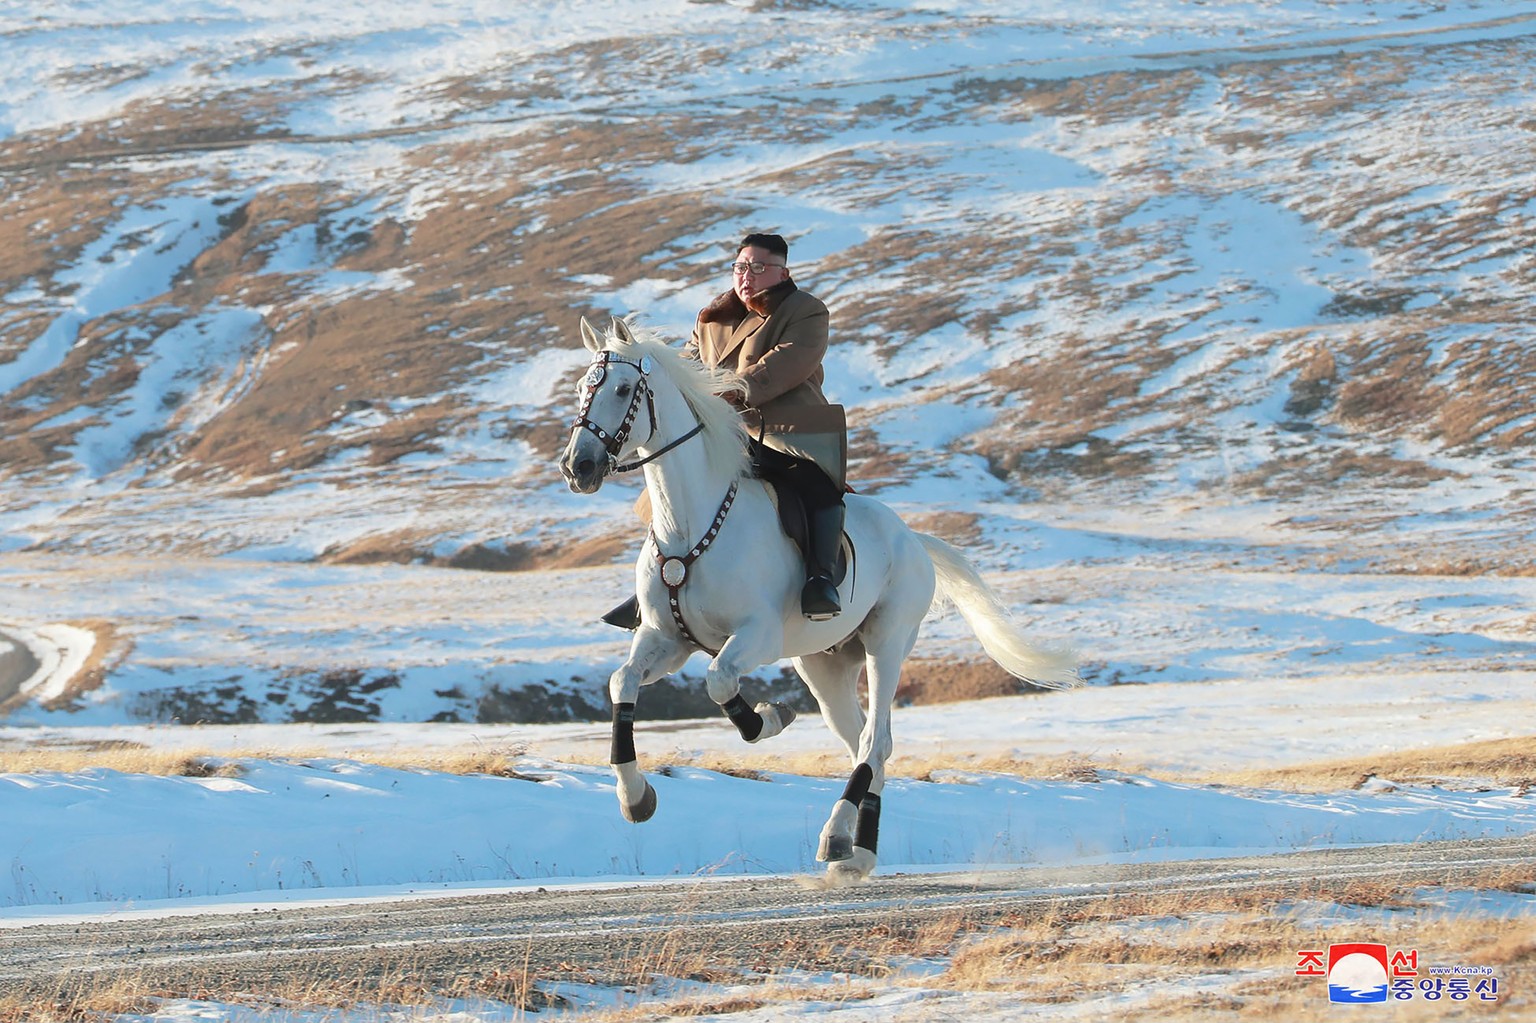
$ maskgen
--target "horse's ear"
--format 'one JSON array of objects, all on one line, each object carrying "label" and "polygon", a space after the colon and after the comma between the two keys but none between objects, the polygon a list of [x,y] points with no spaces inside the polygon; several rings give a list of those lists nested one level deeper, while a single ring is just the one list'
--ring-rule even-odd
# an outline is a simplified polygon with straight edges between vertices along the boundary
[{"label": "horse's ear", "polygon": [[580,329],[584,344],[591,352],[596,353],[602,350],[602,341],[596,330],[583,315],[580,322]]},{"label": "horse's ear", "polygon": [[614,334],[623,342],[627,344],[631,344],[635,343],[635,338],[627,322],[623,319],[613,316],[612,321]]}]

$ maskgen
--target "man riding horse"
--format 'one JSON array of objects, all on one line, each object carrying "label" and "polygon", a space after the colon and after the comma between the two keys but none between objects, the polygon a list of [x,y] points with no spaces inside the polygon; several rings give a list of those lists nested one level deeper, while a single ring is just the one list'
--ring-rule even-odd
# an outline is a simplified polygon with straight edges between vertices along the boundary
[{"label": "man riding horse", "polygon": [[[701,310],[684,353],[710,366],[734,370],[746,383],[745,393],[727,396],[741,409],[749,430],[753,474],[800,497],[806,509],[807,540],[805,544],[806,580],[801,596],[802,615],[818,622],[837,616],[841,609],[833,572],[843,534],[846,461],[846,423],[842,406],[829,403],[822,391],[822,361],[828,346],[829,311],[821,301],[796,286],[789,273],[787,240],[776,234],[753,233],[743,237],[731,266],[732,286]],[[603,616],[604,622],[632,630],[640,625],[639,601],[633,597]]]}]

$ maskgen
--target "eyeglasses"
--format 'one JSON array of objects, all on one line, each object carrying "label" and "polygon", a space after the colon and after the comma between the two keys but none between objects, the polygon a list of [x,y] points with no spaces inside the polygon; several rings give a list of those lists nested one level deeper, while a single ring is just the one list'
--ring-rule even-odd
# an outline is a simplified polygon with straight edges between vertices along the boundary
[{"label": "eyeglasses", "polygon": [[757,261],[746,262],[738,261],[730,264],[731,271],[736,275],[743,275],[749,272],[754,275],[762,274],[766,269],[773,267],[785,267],[786,264],[765,263]]}]

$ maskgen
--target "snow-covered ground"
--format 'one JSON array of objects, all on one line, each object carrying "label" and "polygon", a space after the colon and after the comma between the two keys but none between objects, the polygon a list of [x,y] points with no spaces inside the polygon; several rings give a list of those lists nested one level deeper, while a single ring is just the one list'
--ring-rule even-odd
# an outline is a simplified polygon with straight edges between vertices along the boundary
[{"label": "snow-covered ground", "polygon": [[[207,777],[155,777],[106,771],[0,776],[0,813],[9,824],[3,849],[12,881],[0,895],[0,920],[17,923],[168,901],[179,909],[207,902],[285,897],[297,888],[315,899],[459,884],[502,884],[596,878],[666,878],[704,873],[800,873],[820,870],[813,857],[820,828],[844,781],[777,773],[746,779],[683,766],[653,777],[662,808],[651,822],[632,826],[619,817],[609,770],[559,758],[560,750],[588,746],[572,727],[440,728],[267,726],[238,734],[192,730],[204,748],[232,738],[274,751],[277,760],[213,758]],[[1046,863],[1126,861],[1536,832],[1536,804],[1508,788],[1375,782],[1355,791],[1311,795],[1180,784],[1105,769],[1096,780],[1026,780],[961,769],[935,771],[930,780],[893,779],[887,786],[881,842],[882,870],[994,867]],[[1033,723],[1058,697],[1019,697],[929,710],[909,709],[898,715],[899,742],[923,750],[972,745],[955,734],[961,723],[983,748],[1037,752],[1036,736],[1070,726]],[[454,741],[466,751],[540,749],[511,758],[518,777],[464,776],[365,765],[343,754],[384,740],[412,750]],[[729,723],[712,721],[647,737],[664,759],[668,750],[733,752]],[[1304,724],[1261,703],[1247,709],[1228,700],[1228,712],[1249,711],[1241,736],[1261,755]],[[1169,715],[1181,709],[1174,694],[1152,687],[1121,719],[1069,728],[1082,743],[1107,746],[1160,695],[1172,696]],[[1178,730],[1161,725],[1163,741],[1195,747],[1187,759],[1199,762],[1201,738],[1218,725],[1201,711]],[[1385,732],[1424,711],[1417,700],[1369,722]],[[284,743],[338,747],[337,755],[281,755]],[[827,746],[827,734],[807,721],[795,746]],[[129,729],[107,733],[122,741],[157,741],[153,731]],[[1113,715],[1115,701],[1088,694],[1095,708]],[[1225,740],[1223,764],[1236,762]],[[187,740],[168,728],[169,743]]]},{"label": "snow-covered ground", "polygon": [[[0,909],[0,930],[48,922],[77,922],[475,893],[513,895],[526,886],[639,884],[690,876],[811,873],[819,825],[843,781],[773,772],[747,779],[683,766],[651,777],[661,799],[657,816],[641,826],[620,820],[607,768],[582,764],[607,743],[599,726],[354,725],[5,729],[0,743],[123,741],[160,749],[266,749],[270,758],[209,759],[210,777],[156,777],[101,770],[0,776],[0,808],[11,878]],[[1139,862],[1345,845],[1536,833],[1536,802],[1506,787],[1375,780],[1358,789],[1311,795],[1169,782],[1111,769],[1069,779],[1028,780],[953,768],[888,783],[881,840],[882,872],[997,869],[1018,865]],[[1186,768],[1224,769],[1405,745],[1424,738],[1486,737],[1518,732],[1512,714],[1529,715],[1533,676],[1519,672],[1506,689],[1478,696],[1436,693],[1434,679],[1405,679],[1402,693],[1370,681],[1348,701],[1329,698],[1354,680],[1271,681],[1291,694],[1284,702],[1254,683],[1119,686],[898,712],[898,746],[921,753],[1029,754],[1056,749],[1177,759]],[[815,1011],[847,1023],[932,1019],[939,1009],[982,1021],[1079,1018],[1088,1006],[1045,1006],[1006,995],[928,989],[918,965],[868,1000],[793,1001],[724,1018],[774,1023]],[[510,1007],[449,1000],[431,1008],[359,1009],[348,1015],[171,999],[150,1016],[128,1015],[122,1021],[427,1021],[480,1023],[523,1018]],[[363,764],[356,754],[425,750],[510,754],[516,777],[463,776]],[[1423,934],[1432,935],[1434,916],[1536,919],[1536,893],[1453,894],[1421,892]],[[660,754],[739,753],[742,744],[724,719],[679,723],[640,738]],[[1299,924],[1373,934],[1369,913],[1303,905],[1292,912]],[[1233,976],[1157,984],[1123,998],[1118,1009],[1136,1019],[1141,999],[1231,988]],[[620,1009],[648,996],[598,988],[562,991],[577,1006]],[[804,719],[778,740],[786,750],[827,748],[830,738],[817,722]],[[837,991],[846,978],[784,975],[778,982]],[[710,995],[698,985],[673,997]]]}]

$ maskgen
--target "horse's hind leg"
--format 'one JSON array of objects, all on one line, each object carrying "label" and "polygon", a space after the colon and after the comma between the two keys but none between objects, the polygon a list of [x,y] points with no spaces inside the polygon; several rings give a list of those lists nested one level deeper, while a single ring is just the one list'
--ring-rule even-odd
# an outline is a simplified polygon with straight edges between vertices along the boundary
[{"label": "horse's hind leg", "polygon": [[858,678],[865,661],[865,651],[859,640],[854,636],[836,650],[795,658],[793,662],[798,673],[817,702],[826,725],[842,743],[850,758],[856,763],[860,736],[864,725],[864,710],[860,700]]},{"label": "horse's hind leg", "polygon": [[838,862],[856,858],[856,847],[866,849],[872,856],[878,823],[879,796],[868,791],[873,778],[873,769],[860,761],[860,740],[865,724],[865,714],[859,698],[858,678],[865,664],[865,649],[855,637],[836,651],[795,659],[797,671],[817,700],[825,723],[843,743],[854,767],[844,794],[836,803],[821,832],[817,858],[824,862]]},{"label": "horse's hind leg", "polygon": [[[858,738],[853,771],[843,796],[837,803],[827,827],[835,834],[852,834],[850,855],[841,859],[830,857],[826,880],[832,884],[852,884],[866,879],[876,867],[881,798],[886,778],[885,765],[893,749],[891,713],[903,663],[915,643],[919,626],[876,630],[874,635],[867,635],[864,665],[868,678],[868,710]],[[906,619],[921,623],[921,613]]]}]

